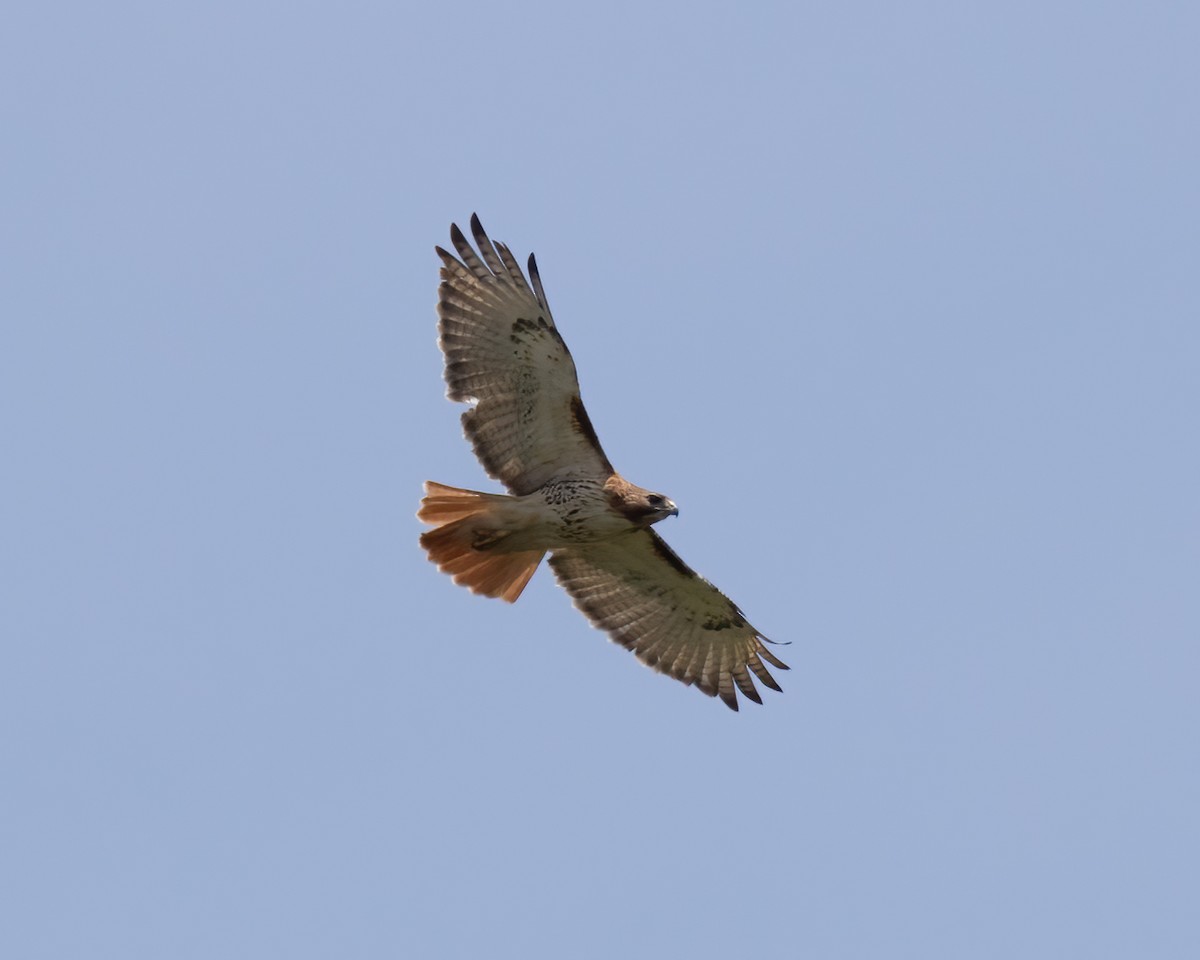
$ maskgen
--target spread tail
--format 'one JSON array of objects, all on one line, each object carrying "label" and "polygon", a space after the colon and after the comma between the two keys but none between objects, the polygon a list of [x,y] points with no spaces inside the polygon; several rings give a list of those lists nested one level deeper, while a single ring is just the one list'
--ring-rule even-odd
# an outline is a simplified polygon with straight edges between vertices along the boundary
[{"label": "spread tail", "polygon": [[420,542],[439,569],[451,575],[456,582],[479,594],[515,602],[533,575],[545,553],[541,551],[506,552],[503,544],[508,532],[487,520],[513,498],[503,495],[477,492],[427,481],[425,485],[426,494],[416,517],[435,527],[421,535]]}]

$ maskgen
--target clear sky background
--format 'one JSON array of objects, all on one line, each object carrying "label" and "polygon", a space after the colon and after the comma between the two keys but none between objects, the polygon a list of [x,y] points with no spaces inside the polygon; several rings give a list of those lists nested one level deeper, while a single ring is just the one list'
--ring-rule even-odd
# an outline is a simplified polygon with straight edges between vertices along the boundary
[{"label": "clear sky background", "polygon": [[[0,41],[3,177],[0,183],[0,618],[0,955],[15,958],[635,957],[1200,957],[1200,12],[1187,3],[831,4],[239,4],[26,4],[7,13]],[[416,543],[422,480],[493,489],[462,438],[435,344],[436,244],[474,212],[523,259],[533,249],[601,440],[618,470],[680,503],[660,532],[785,649],[784,692],[739,713],[648,670],[592,629],[542,569],[516,606],[474,597],[429,565]]]}]

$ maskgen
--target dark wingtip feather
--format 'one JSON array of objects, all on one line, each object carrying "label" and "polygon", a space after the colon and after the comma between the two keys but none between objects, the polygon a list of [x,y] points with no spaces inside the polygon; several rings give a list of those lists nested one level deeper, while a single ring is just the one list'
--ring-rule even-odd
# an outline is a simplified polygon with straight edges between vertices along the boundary
[{"label": "dark wingtip feather", "polygon": [[766,648],[760,647],[757,653],[770,664],[780,669],[787,670],[791,668],[769,652]]},{"label": "dark wingtip feather", "polygon": [[549,312],[549,305],[543,288],[534,254],[531,252],[528,259],[528,269],[531,282],[537,298],[541,306]]}]

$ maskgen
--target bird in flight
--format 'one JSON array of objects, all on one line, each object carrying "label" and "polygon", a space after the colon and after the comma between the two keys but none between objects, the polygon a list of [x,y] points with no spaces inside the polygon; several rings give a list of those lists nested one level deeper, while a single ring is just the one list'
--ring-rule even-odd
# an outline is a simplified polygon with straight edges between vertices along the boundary
[{"label": "bird in flight", "polygon": [[505,244],[491,242],[475,214],[470,223],[478,254],[456,224],[449,231],[456,255],[435,247],[442,262],[438,309],[439,333],[449,399],[471,404],[461,417],[464,431],[486,472],[503,483],[511,495],[477,492],[428,481],[417,517],[433,527],[419,538],[431,561],[472,592],[515,602],[548,551],[555,576],[590,622],[637,656],[643,663],[738,709],[737,691],[756,703],[762,702],[751,675],[773,690],[782,690],[765,665],[788,669],[765,645],[771,642],[752,626],[735,604],[681,560],[651,526],[679,511],[668,497],[634,485],[616,472],[604,453],[581,400],[575,364],[551,314],[533,255],[528,260],[529,281]]}]

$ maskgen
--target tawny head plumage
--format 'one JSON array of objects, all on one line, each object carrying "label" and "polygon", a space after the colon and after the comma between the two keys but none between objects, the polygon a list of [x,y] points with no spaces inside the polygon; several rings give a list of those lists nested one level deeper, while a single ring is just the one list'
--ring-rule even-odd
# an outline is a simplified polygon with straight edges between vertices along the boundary
[{"label": "tawny head plumage", "polygon": [[636,486],[615,473],[605,484],[605,492],[612,508],[639,526],[647,527],[669,516],[678,516],[679,511],[674,502],[664,495]]}]

